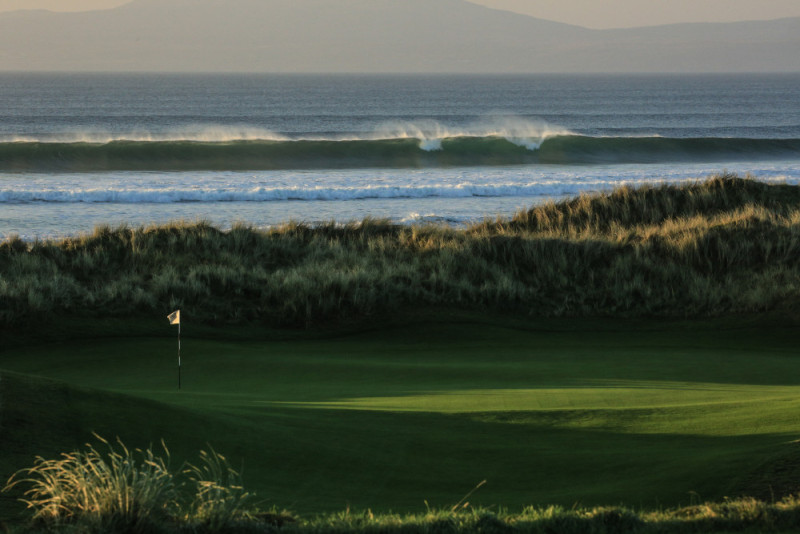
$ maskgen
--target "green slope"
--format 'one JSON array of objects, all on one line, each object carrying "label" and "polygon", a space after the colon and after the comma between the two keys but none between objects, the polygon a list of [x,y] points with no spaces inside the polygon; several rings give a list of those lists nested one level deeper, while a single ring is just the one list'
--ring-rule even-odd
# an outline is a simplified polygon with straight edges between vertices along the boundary
[{"label": "green slope", "polygon": [[57,383],[2,373],[3,452],[10,443],[16,452],[3,455],[1,475],[28,464],[34,454],[53,455],[90,439],[92,430],[138,447],[165,437],[178,460],[209,444],[244,465],[245,483],[269,503],[303,512],[364,508],[401,511],[452,504],[484,478],[489,483],[470,499],[476,504],[518,507],[531,504],[620,504],[647,506],[688,503],[694,491],[704,499],[720,498],[732,490],[746,491],[770,469],[769,458],[786,459],[800,433],[800,363],[791,328],[707,323],[697,328],[680,324],[551,322],[529,331],[473,322],[448,324],[427,323],[328,338],[278,341],[183,338],[183,390],[176,390],[175,339],[153,337],[81,340],[11,348],[0,354],[1,368],[65,381]]},{"label": "green slope", "polygon": [[[203,443],[196,443],[198,429],[202,428],[219,435],[235,434],[239,428],[221,418],[141,398],[71,385],[60,381],[0,370],[0,479],[3,483],[15,471],[32,465],[35,457],[55,458],[61,453],[81,447],[89,441],[96,442],[93,433],[110,438],[118,437],[130,447],[145,447],[151,444],[158,444],[162,437],[168,441],[174,461],[178,466],[186,458],[194,456]],[[8,493],[0,493],[0,519],[18,517],[25,507],[16,500],[21,496],[19,490]]]}]

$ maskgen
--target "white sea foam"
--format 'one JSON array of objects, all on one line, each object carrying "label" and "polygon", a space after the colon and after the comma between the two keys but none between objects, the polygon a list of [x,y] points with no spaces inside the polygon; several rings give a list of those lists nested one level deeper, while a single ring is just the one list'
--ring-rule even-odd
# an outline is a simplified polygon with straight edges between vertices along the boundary
[{"label": "white sea foam", "polygon": [[573,135],[569,130],[541,121],[533,121],[512,116],[484,118],[463,126],[449,126],[433,120],[409,121],[387,121],[375,127],[373,131],[360,134],[328,135],[304,134],[291,135],[278,133],[271,129],[248,126],[201,124],[156,131],[138,130],[122,132],[68,130],[63,132],[38,135],[0,134],[0,143],[16,142],[35,143],[84,143],[103,144],[118,141],[145,142],[173,142],[182,141],[205,142],[266,141],[369,141],[403,139],[419,140],[420,148],[427,151],[442,150],[442,141],[449,138],[470,137],[479,138],[492,137],[503,138],[514,144],[533,150],[537,150],[545,139],[559,135]]},{"label": "white sea foam", "polygon": [[378,125],[371,139],[419,139],[420,148],[427,151],[441,150],[441,143],[445,138],[470,137],[480,138],[493,137],[502,138],[516,145],[532,150],[537,150],[547,138],[563,135],[576,135],[564,128],[541,121],[534,121],[513,116],[497,116],[484,118],[462,127],[449,127],[438,122],[430,120],[409,122],[410,121],[392,121]]},{"label": "white sea foam", "polygon": [[71,131],[42,135],[0,135],[0,142],[83,143],[103,144],[118,141],[147,142],[191,141],[202,142],[223,142],[263,140],[272,141],[286,141],[290,138],[267,129],[244,126],[200,125],[196,125],[159,131],[151,131],[139,130],[124,132],[90,131]]},{"label": "white sea foam", "polygon": [[[459,225],[501,215],[507,216],[546,200],[556,200],[588,192],[607,191],[617,186],[665,183],[684,183],[699,180],[725,169],[715,164],[568,166],[522,166],[425,169],[355,169],[331,171],[187,172],[135,172],[39,174],[0,173],[0,239],[17,233],[25,239],[48,238],[90,231],[95,224],[146,224],[177,219],[204,219],[226,228],[238,220],[257,226],[269,226],[293,219],[307,222],[359,220],[365,216],[384,217],[403,224],[434,223]],[[751,173],[757,180],[772,183],[800,184],[800,162],[757,162],[729,165],[726,170],[743,175]]]},{"label": "white sea foam", "polygon": [[258,187],[246,189],[184,188],[163,189],[159,188],[87,189],[49,189],[25,190],[0,188],[0,203],[22,203],[39,202],[62,203],[118,203],[135,204],[139,203],[220,202],[271,202],[294,201],[342,201],[363,199],[500,197],[554,195],[570,194],[575,189],[557,183],[500,184],[471,184],[415,186],[409,185],[350,187],[286,187],[280,188]]},{"label": "white sea foam", "polygon": [[[588,192],[606,190],[625,184],[632,185],[659,182],[678,183],[697,180],[722,169],[710,165],[692,166],[630,166],[618,165],[601,168],[561,167],[547,168],[533,167],[430,169],[370,169],[315,172],[293,171],[264,171],[252,173],[222,172],[141,173],[125,172],[102,174],[25,175],[0,174],[0,204],[49,203],[72,204],[84,203],[151,204],[252,202],[325,201],[342,202],[369,199],[434,199],[563,197]],[[796,183],[800,180],[800,163],[753,166],[727,169],[742,174],[754,172],[761,181]]]}]

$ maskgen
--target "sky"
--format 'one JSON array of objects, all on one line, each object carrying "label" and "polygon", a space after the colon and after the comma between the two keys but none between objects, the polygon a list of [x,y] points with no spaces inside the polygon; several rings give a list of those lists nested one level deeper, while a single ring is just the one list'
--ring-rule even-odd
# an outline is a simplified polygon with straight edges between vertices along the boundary
[{"label": "sky", "polygon": [[[762,20],[800,16],[800,0],[591,0],[470,0],[476,3],[495,8],[513,11],[541,18],[592,28],[617,28],[689,22],[728,22],[746,20]],[[0,12],[18,9],[48,9],[56,11],[78,11],[116,7],[131,0],[0,0]]]}]

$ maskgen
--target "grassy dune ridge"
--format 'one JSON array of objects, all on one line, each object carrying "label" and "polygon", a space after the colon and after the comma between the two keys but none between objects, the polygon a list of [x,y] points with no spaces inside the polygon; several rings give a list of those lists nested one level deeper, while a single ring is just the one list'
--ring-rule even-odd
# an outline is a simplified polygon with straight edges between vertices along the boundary
[{"label": "grassy dune ridge", "polygon": [[462,230],[431,226],[409,227],[369,218],[357,223],[310,225],[294,222],[263,231],[240,225],[224,232],[204,222],[133,228],[98,227],[90,236],[29,244],[14,238],[0,244],[0,325],[15,325],[68,313],[82,317],[136,317],[181,308],[185,316],[210,324],[254,323],[282,327],[299,327],[385,316],[404,310],[433,306],[537,316],[687,317],[794,309],[800,298],[800,187],[766,184],[725,174],[692,185],[628,187],[536,207],[508,219],[484,222]]}]

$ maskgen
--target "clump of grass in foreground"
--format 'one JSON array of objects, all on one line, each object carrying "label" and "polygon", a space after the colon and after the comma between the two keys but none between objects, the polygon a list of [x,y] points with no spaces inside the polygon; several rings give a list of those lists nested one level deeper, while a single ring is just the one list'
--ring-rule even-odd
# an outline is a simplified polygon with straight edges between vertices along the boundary
[{"label": "clump of grass in foreground", "polygon": [[200,465],[188,464],[183,472],[194,489],[194,494],[188,503],[185,516],[190,523],[198,523],[210,529],[217,529],[225,527],[232,521],[246,517],[247,505],[251,495],[246,492],[243,487],[240,474],[229,466],[225,457],[215,451],[212,447],[209,452],[200,450]]},{"label": "clump of grass in foreground", "polygon": [[56,460],[37,457],[34,466],[16,473],[8,482],[3,492],[20,485],[28,487],[23,500],[32,512],[33,525],[46,529],[67,527],[73,530],[91,532],[145,532],[162,530],[173,523],[213,530],[219,529],[246,517],[245,507],[250,497],[242,488],[239,473],[230,467],[225,457],[213,451],[201,451],[199,465],[188,464],[176,475],[169,469],[169,452],[162,442],[164,457],[156,455],[151,448],[131,451],[120,442],[115,446],[98,437],[108,450],[102,452],[87,444],[86,449],[63,454]]},{"label": "clump of grass in foreground", "polygon": [[176,475],[169,468],[169,453],[164,445],[165,459],[155,454],[151,449],[130,451],[120,442],[115,447],[103,441],[107,450],[105,454],[88,445],[86,450],[67,453],[57,460],[37,459],[34,466],[15,475],[5,489],[20,484],[30,485],[26,501],[33,512],[33,522],[14,528],[21,533],[57,532],[82,533],[151,533],[169,534],[226,532],[231,533],[339,534],[352,533],[377,534],[451,534],[466,533],[486,534],[681,533],[703,533],[740,531],[763,532],[796,532],[800,527],[800,497],[789,497],[770,503],[748,498],[656,511],[637,511],[624,507],[566,508],[558,506],[530,506],[515,514],[503,509],[475,508],[462,502],[442,510],[428,509],[419,515],[346,511],[303,518],[275,510],[265,512],[249,507],[249,497],[242,487],[239,474],[216,451],[202,452],[200,466],[188,465]]},{"label": "clump of grass in foreground", "polygon": [[265,231],[239,225],[226,233],[205,223],[128,228],[98,227],[93,234],[77,238],[28,244],[13,239],[0,244],[0,326],[39,324],[64,313],[80,317],[151,317],[180,307],[185,317],[210,324],[251,323],[282,327],[307,327],[325,323],[389,317],[404,310],[433,307],[534,316],[695,317],[794,309],[800,301],[800,186],[770,185],[724,173],[691,185],[627,187],[532,208],[509,219],[487,222],[462,230],[434,226],[408,227],[368,218],[358,223],[308,225],[291,222]]},{"label": "clump of grass in foreground", "polygon": [[18,484],[29,485],[25,501],[34,514],[30,525],[16,527],[19,532],[120,533],[145,533],[178,534],[199,532],[317,534],[373,533],[396,534],[465,533],[496,534],[559,533],[703,533],[741,531],[788,532],[800,529],[800,497],[790,497],[771,503],[745,498],[660,511],[635,511],[624,507],[566,508],[558,506],[527,507],[517,514],[501,509],[475,508],[462,502],[443,510],[428,509],[420,515],[345,511],[302,519],[276,510],[265,512],[249,507],[249,495],[244,491],[239,474],[229,466],[225,458],[214,451],[202,452],[200,466],[188,465],[175,475],[169,468],[169,452],[164,445],[164,459],[150,449],[130,451],[121,443],[113,446],[103,440],[107,450],[104,454],[88,444],[86,450],[66,453],[54,461],[38,458],[34,466],[13,476],[6,490]]}]

